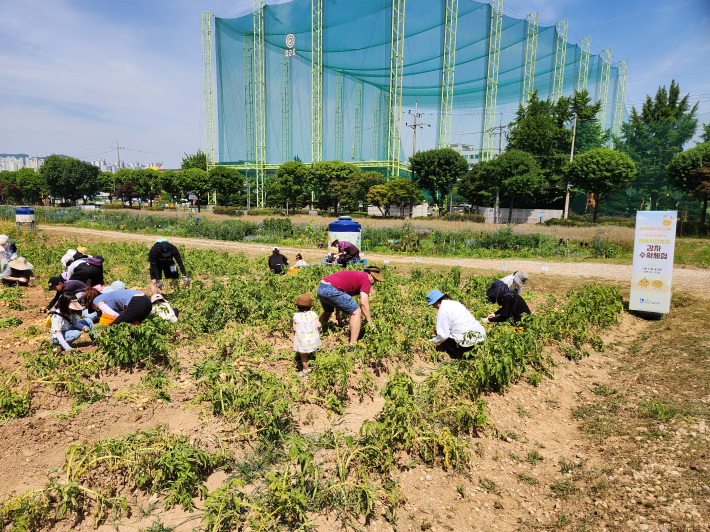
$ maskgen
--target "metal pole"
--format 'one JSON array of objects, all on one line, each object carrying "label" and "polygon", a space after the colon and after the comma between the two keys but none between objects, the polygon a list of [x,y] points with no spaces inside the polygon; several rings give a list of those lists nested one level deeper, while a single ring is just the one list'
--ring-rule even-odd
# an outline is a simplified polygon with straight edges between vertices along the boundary
[{"label": "metal pole", "polygon": [[[575,143],[576,133],[577,114],[574,112],[573,133],[571,146],[570,159],[570,164],[573,160]],[[567,182],[566,187],[566,191],[564,213],[564,220],[566,221],[568,218],[569,208],[570,188],[570,184],[571,183]]]}]

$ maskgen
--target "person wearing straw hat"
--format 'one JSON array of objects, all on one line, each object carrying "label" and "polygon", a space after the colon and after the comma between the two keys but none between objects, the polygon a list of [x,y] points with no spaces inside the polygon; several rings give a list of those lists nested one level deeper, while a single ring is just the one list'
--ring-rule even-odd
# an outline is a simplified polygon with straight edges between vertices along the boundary
[{"label": "person wearing straw hat", "polygon": [[[330,275],[322,279],[317,289],[317,295],[323,308],[323,312],[319,318],[320,323],[325,326],[334,310],[340,311],[350,315],[350,345],[355,345],[358,340],[361,328],[361,321],[363,313],[369,325],[372,321],[369,305],[369,295],[371,287],[375,282],[385,282],[380,272],[380,268],[372,266],[366,268],[362,271],[344,270]],[[360,306],[352,299],[355,295],[360,295]]]},{"label": "person wearing straw hat", "polygon": [[309,354],[315,352],[320,346],[320,331],[322,327],[317,314],[311,310],[314,305],[310,294],[305,293],[298,296],[295,302],[298,312],[294,313],[293,320],[294,342],[294,351],[300,355],[302,369],[298,374],[304,378],[310,371],[308,364]]},{"label": "person wearing straw hat", "polygon": [[32,270],[34,266],[23,257],[20,257],[15,260],[10,262],[0,276],[4,284],[11,286],[28,286],[29,281],[34,281],[36,278]]},{"label": "person wearing straw hat", "polygon": [[517,294],[521,295],[525,284],[529,277],[526,271],[517,271],[499,280],[504,283],[513,291]]},{"label": "person wearing straw hat", "polygon": [[435,336],[431,340],[439,349],[443,350],[453,358],[463,358],[464,354],[474,348],[476,344],[481,343],[486,339],[485,329],[473,316],[464,305],[459,302],[451,300],[449,296],[436,289],[426,294],[427,306],[437,309]]},{"label": "person wearing straw hat", "polygon": [[178,267],[182,275],[182,279],[185,286],[190,285],[190,279],[187,277],[185,268],[178,248],[172,244],[168,242],[167,238],[162,237],[157,240],[151,248],[148,259],[150,266],[151,288],[152,295],[156,295],[163,286],[162,278],[171,279],[179,279]]},{"label": "person wearing straw hat", "polygon": [[269,256],[268,261],[268,266],[271,271],[276,274],[281,274],[286,272],[283,266],[289,265],[288,259],[281,253],[278,247],[273,247],[271,256]]},{"label": "person wearing straw hat", "polygon": [[80,337],[82,332],[86,332],[92,335],[91,331],[94,329],[94,323],[89,319],[82,319],[80,313],[84,308],[73,296],[67,293],[62,293],[59,298],[57,308],[51,311],[50,328],[50,338],[53,344],[58,345],[58,350],[63,351],[72,351],[71,344]]}]

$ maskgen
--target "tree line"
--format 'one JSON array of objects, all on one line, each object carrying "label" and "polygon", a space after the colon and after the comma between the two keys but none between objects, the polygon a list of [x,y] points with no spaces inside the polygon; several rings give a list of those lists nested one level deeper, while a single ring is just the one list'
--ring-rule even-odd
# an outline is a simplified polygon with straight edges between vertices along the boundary
[{"label": "tree line", "polygon": [[[682,151],[697,129],[697,105],[690,107],[688,94],[681,98],[679,86],[673,81],[669,89],[660,86],[654,97],[648,96],[640,111],[634,107],[618,138],[596,120],[601,103],[593,103],[586,89],[554,101],[540,99],[536,90],[526,104],[520,106],[507,132],[505,151],[490,161],[477,164],[469,170],[468,161],[452,148],[421,151],[409,158],[411,178],[386,179],[383,172],[364,171],[353,164],[337,160],[303,164],[297,158],[265,176],[264,193],[267,206],[296,208],[310,204],[311,208],[357,211],[364,205],[374,205],[387,217],[391,205],[413,205],[425,200],[425,191],[433,204],[445,205],[447,198],[482,206],[509,205],[509,218],[514,207],[561,207],[569,185],[578,211],[591,208],[594,222],[601,208],[632,213],[648,204],[652,208],[689,209],[689,201],[701,200],[700,219],[704,224],[710,192],[710,125],[705,125],[701,145]],[[221,165],[207,169],[207,155],[200,151],[183,158],[180,171],[135,170],[121,169],[115,175],[77,159],[55,155],[48,157],[38,173],[30,169],[0,173],[0,201],[38,202],[47,196],[73,202],[102,193],[129,203],[136,199],[151,202],[160,197],[178,203],[194,195],[199,206],[207,203],[210,194],[216,193],[217,202],[224,206],[245,207],[249,202],[256,206],[256,178]],[[573,138],[575,157],[569,161]]]}]

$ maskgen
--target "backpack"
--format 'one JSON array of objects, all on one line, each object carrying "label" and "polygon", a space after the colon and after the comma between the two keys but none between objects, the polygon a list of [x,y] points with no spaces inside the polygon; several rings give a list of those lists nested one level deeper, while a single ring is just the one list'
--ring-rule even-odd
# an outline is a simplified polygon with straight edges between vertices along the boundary
[{"label": "backpack", "polygon": [[93,266],[99,267],[103,267],[103,259],[102,259],[95,257],[89,257],[86,259],[87,263]]}]

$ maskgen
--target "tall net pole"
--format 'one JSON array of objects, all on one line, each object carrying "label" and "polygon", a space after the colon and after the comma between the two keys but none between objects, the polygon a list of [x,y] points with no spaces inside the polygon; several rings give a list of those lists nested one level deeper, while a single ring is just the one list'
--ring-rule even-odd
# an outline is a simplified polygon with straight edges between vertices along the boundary
[{"label": "tall net pole", "polygon": [[493,158],[495,134],[492,128],[495,126],[497,93],[498,83],[498,75],[503,13],[503,0],[492,0],[489,40],[488,64],[486,86],[486,99],[484,119],[483,145],[482,150],[482,161],[487,161]]},{"label": "tall net pole", "polygon": [[375,88],[374,91],[373,125],[373,152],[372,159],[376,161],[381,159],[380,137],[381,125],[381,99],[382,101],[381,92],[382,92],[379,88]]},{"label": "tall net pole", "polygon": [[246,161],[252,164],[255,160],[255,149],[254,126],[255,121],[254,114],[254,85],[253,62],[253,47],[254,40],[253,35],[244,35],[244,67],[245,89],[245,115],[246,137]]},{"label": "tall net pole", "polygon": [[265,194],[264,187],[266,156],[266,116],[265,101],[266,97],[265,72],[264,13],[263,15],[264,0],[254,0],[253,4],[254,8],[253,18],[254,26],[254,73],[255,115],[256,165],[257,203],[258,208],[263,208],[265,204]]},{"label": "tall net pole", "polygon": [[398,176],[401,135],[401,107],[403,72],[405,6],[405,0],[392,0],[392,27],[391,50],[390,83],[388,118],[388,156],[389,176],[394,177]]},{"label": "tall net pole", "polygon": [[526,16],[527,27],[526,50],[526,54],[524,74],[523,93],[523,105],[526,105],[534,91],[535,68],[536,64],[539,12],[535,12]]},{"label": "tall net pole", "polygon": [[213,113],[212,64],[211,27],[212,12],[202,12],[202,33],[203,55],[203,90],[206,140],[205,147],[205,151],[207,159],[207,169],[217,164],[215,160],[214,132]]},{"label": "tall net pole", "polygon": [[577,90],[579,91],[586,90],[588,85],[588,72],[591,44],[591,36],[581,37],[580,44],[581,51],[580,58],[578,82]]},{"label": "tall net pole", "polygon": [[613,132],[617,137],[621,131],[621,127],[623,120],[623,116],[625,97],[627,73],[628,69],[628,60],[620,60],[618,67],[618,74],[615,109],[613,124]]},{"label": "tall net pole", "polygon": [[322,0],[312,0],[311,59],[311,81],[312,85],[311,94],[311,127],[312,149],[312,162],[320,162],[322,159],[322,77],[323,73],[322,64]]},{"label": "tall net pole", "polygon": [[336,72],[336,92],[335,127],[335,158],[338,160],[343,160],[343,149],[342,145],[343,141],[343,84],[344,80],[342,72]]},{"label": "tall net pole", "polygon": [[290,159],[290,87],[289,64],[289,57],[284,54],[281,58],[281,96],[282,100],[281,105],[282,131],[282,162],[288,162]]},{"label": "tall net pole", "polygon": [[442,73],[442,81],[441,104],[439,122],[439,137],[438,148],[450,147],[451,142],[451,129],[453,102],[455,69],[455,61],[458,5],[458,0],[446,0],[446,11],[444,43],[444,53]]},{"label": "tall net pole", "polygon": [[556,63],[554,75],[552,100],[555,101],[562,97],[564,82],[567,43],[568,21],[566,18],[558,21],[557,25],[558,29],[556,51]]},{"label": "tall net pole", "polygon": [[353,160],[358,161],[362,161],[362,95],[363,83],[361,79],[357,79],[355,83],[354,132],[354,137],[352,155]]},{"label": "tall net pole", "polygon": [[601,106],[598,115],[598,120],[604,130],[605,129],[607,105],[608,105],[608,95],[612,50],[609,48],[602,50],[602,65],[601,72],[600,95]]}]

